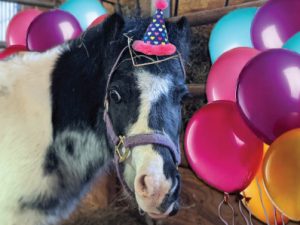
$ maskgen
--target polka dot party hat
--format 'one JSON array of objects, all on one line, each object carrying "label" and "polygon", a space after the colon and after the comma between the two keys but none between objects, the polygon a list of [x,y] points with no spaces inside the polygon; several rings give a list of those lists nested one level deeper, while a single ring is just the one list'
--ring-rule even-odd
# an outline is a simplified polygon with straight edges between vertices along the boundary
[{"label": "polka dot party hat", "polygon": [[156,8],[156,12],[153,18],[151,23],[148,27],[146,32],[144,35],[143,40],[135,40],[132,46],[135,51],[140,52],[146,55],[166,56],[174,54],[176,51],[176,47],[169,42],[168,34],[166,28],[163,12],[163,10],[167,8],[168,4],[166,0],[156,0],[155,4]]}]

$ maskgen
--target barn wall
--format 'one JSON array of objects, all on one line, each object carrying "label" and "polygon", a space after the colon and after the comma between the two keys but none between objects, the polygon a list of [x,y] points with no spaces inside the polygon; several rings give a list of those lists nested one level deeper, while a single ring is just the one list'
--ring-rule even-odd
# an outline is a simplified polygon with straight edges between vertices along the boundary
[{"label": "barn wall", "polygon": [[[224,7],[226,0],[179,0],[179,6],[178,11],[179,15],[181,15],[185,13],[198,11],[201,10],[206,10]],[[153,0],[140,0],[140,1],[142,8],[143,15],[150,15],[151,7],[151,1]],[[134,9],[136,0],[120,0],[120,2],[123,6],[124,10],[126,11],[129,9]],[[229,0],[229,5],[234,5],[247,2],[256,1],[254,0]],[[110,12],[114,12],[114,8],[107,4],[104,5],[108,8]],[[172,0],[173,10],[174,12],[174,8],[176,0]]]},{"label": "barn wall", "polygon": [[[201,10],[206,10],[224,7],[226,1],[224,0],[180,0],[179,9],[179,14],[183,14],[189,12],[193,12]],[[229,2],[230,4],[228,5],[233,5],[248,2],[253,1],[255,0],[230,0]],[[174,0],[172,1],[175,2]]]}]

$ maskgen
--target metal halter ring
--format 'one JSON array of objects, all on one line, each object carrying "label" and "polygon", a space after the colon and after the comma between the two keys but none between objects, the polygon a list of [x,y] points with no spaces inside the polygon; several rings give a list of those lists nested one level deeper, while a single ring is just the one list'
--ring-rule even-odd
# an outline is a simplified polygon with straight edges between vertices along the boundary
[{"label": "metal halter ring", "polygon": [[119,163],[121,163],[125,161],[129,156],[130,152],[130,149],[124,147],[125,143],[125,137],[123,136],[119,136],[119,142],[115,147],[115,151],[119,159]]}]

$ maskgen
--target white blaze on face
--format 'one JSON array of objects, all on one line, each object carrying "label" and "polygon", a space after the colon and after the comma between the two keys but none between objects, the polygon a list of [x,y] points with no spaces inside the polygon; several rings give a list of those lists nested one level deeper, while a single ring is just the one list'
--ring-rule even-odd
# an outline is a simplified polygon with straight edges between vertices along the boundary
[{"label": "white blaze on face", "polygon": [[[125,178],[130,188],[135,190],[135,196],[139,205],[144,211],[152,213],[159,213],[157,209],[160,205],[165,196],[169,191],[172,184],[171,179],[167,180],[164,174],[163,169],[164,162],[160,154],[157,153],[152,147],[152,145],[136,146],[132,151],[131,157],[125,162]],[[153,131],[149,126],[149,115],[151,110],[151,106],[157,102],[162,95],[167,95],[172,84],[171,83],[170,77],[166,76],[163,78],[145,71],[141,70],[136,72],[138,86],[141,93],[140,98],[141,101],[139,110],[139,114],[137,122],[133,124],[127,134],[128,136],[138,134],[149,133]]]}]

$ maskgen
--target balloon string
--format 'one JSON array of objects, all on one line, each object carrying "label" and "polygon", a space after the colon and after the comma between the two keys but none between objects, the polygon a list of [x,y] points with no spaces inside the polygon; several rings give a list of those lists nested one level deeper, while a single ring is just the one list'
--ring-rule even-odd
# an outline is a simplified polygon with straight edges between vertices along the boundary
[{"label": "balloon string", "polygon": [[281,215],[282,225],[285,225],[284,215],[281,213]]},{"label": "balloon string", "polygon": [[230,204],[228,200],[229,200],[229,195],[228,193],[224,193],[224,198],[220,203],[218,207],[218,214],[219,218],[225,225],[229,225],[222,215],[221,210],[223,205],[228,205],[232,212],[232,225],[235,225],[234,210],[233,206]]},{"label": "balloon string", "polygon": [[247,217],[244,213],[242,209],[242,203],[240,199],[239,202],[239,210],[245,221],[247,225],[250,225],[249,221]]},{"label": "balloon string", "polygon": [[277,221],[277,217],[276,208],[273,206],[274,220],[274,224],[277,225],[278,225]]},{"label": "balloon string", "polygon": [[262,192],[261,188],[259,184],[258,178],[256,178],[256,181],[257,187],[259,191],[259,195],[262,207],[263,207],[263,209],[266,219],[267,225],[270,225],[268,213],[267,213],[262,197]]},{"label": "balloon string", "polygon": [[222,200],[218,207],[218,214],[219,218],[225,225],[229,225],[226,220],[222,217],[221,210],[222,206],[226,203],[224,202],[226,201]]},{"label": "balloon string", "polygon": [[248,206],[246,207],[249,212],[250,224],[253,225],[252,216],[252,212]]},{"label": "balloon string", "polygon": [[249,217],[250,225],[253,225],[252,216],[252,212],[250,208],[248,206],[247,198],[245,192],[243,192],[243,195],[245,199],[245,204],[244,205],[247,210],[249,214]]}]

